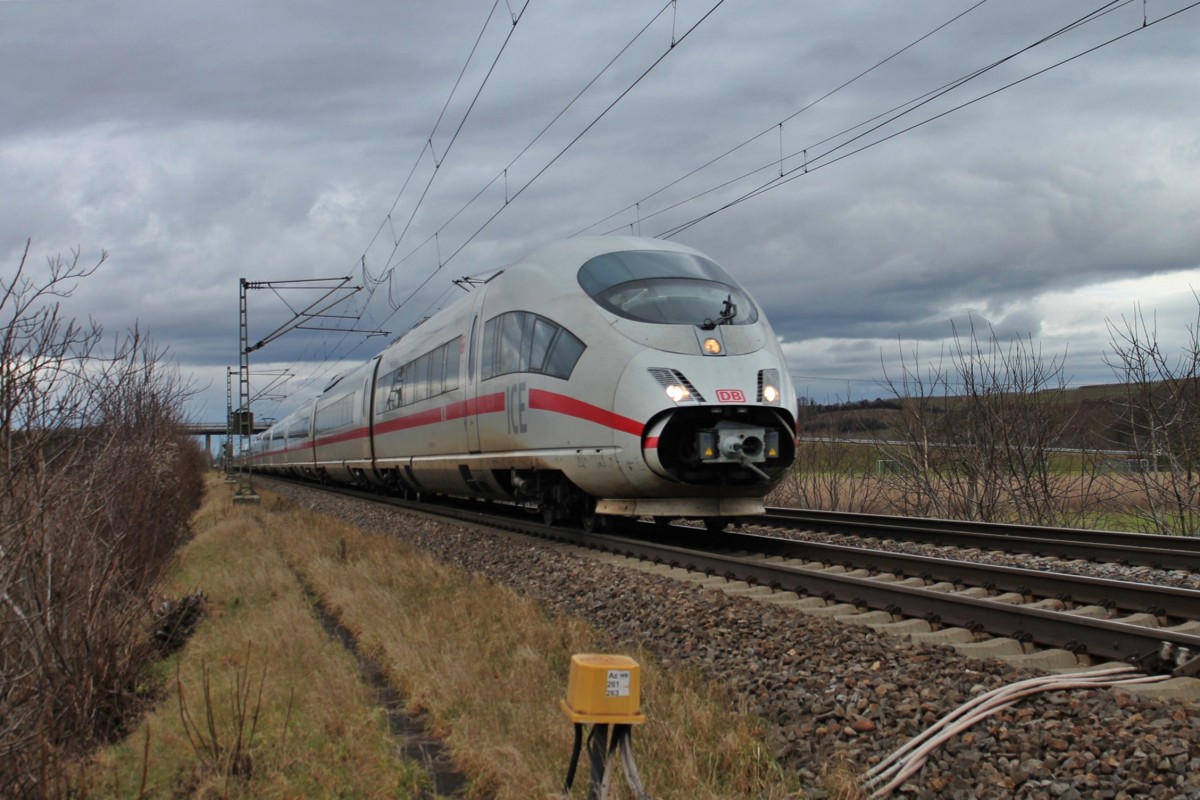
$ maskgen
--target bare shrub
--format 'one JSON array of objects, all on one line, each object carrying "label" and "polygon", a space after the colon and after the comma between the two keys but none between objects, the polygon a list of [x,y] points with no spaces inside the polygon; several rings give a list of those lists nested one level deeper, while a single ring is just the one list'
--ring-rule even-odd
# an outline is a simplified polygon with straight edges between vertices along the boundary
[{"label": "bare shrub", "polygon": [[[187,738],[203,769],[226,780],[226,791],[228,795],[228,778],[248,778],[254,770],[253,747],[262,705],[262,696],[267,669],[264,663],[255,688],[250,671],[250,648],[248,644],[243,665],[236,670],[228,690],[227,702],[223,704],[214,699],[211,675],[205,663],[201,664],[201,701],[196,711],[189,706],[183,682],[177,671],[176,680],[176,692],[180,717]],[[196,720],[197,713],[203,713],[203,725]],[[219,712],[218,705],[225,705]]]},{"label": "bare shrub", "polygon": [[991,329],[982,337],[973,324],[965,335],[955,329],[951,349],[923,372],[916,359],[902,358],[901,375],[886,378],[888,388],[901,402],[899,432],[879,445],[891,466],[888,478],[898,513],[989,521],[1015,521],[1030,524],[1066,524],[1080,519],[1082,506],[1096,501],[1100,492],[1096,459],[1072,438],[1077,409],[1067,402],[1061,356],[1046,358],[1030,337],[1002,344]]},{"label": "bare shrub", "polygon": [[1126,388],[1123,411],[1125,439],[1118,443],[1131,449],[1129,477],[1146,501],[1136,513],[1143,529],[1156,532],[1195,534],[1200,527],[1200,297],[1197,297],[1197,318],[1187,329],[1187,339],[1174,355],[1160,345],[1155,319],[1147,319],[1139,307],[1131,317],[1108,325],[1113,353],[1106,361]]},{"label": "bare shrub", "polygon": [[836,434],[849,429],[859,431],[870,429],[870,425],[862,425],[854,411],[844,411],[823,419],[821,428],[801,424],[804,429],[797,446],[795,465],[787,477],[773,492],[770,502],[806,508],[856,512],[873,512],[880,502],[881,485],[873,477],[866,459],[869,454],[861,444],[846,440]]},{"label": "bare shrub", "polygon": [[95,741],[118,733],[138,701],[141,683],[155,652],[149,621],[157,587],[202,493],[203,454],[179,427],[186,390],[163,364],[163,356],[135,330],[107,345],[99,325],[64,318],[60,301],[105,261],[83,268],[76,251],[71,260],[51,259],[46,274],[36,278],[27,264],[29,244],[13,277],[0,279],[0,584],[0,764],[0,796],[48,795],[48,768]]}]

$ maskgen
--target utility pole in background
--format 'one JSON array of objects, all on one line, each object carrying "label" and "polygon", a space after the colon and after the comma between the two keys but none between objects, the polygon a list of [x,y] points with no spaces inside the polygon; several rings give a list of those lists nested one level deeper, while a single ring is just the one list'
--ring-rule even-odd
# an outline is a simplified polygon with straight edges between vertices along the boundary
[{"label": "utility pole in background", "polygon": [[227,418],[226,437],[223,447],[221,461],[222,469],[227,477],[227,482],[231,482],[235,479],[232,476],[234,467],[233,460],[233,434],[235,427],[232,398],[232,368],[227,366]]},{"label": "utility pole in background", "polygon": [[234,415],[238,441],[238,457],[237,484],[233,497],[234,502],[256,502],[260,500],[259,495],[254,491],[252,479],[252,467],[249,456],[251,452],[252,438],[254,433],[253,418],[250,405],[250,387],[247,304],[247,290],[250,284],[244,277],[239,280],[239,403]]},{"label": "utility pole in background", "polygon": [[[387,335],[382,331],[361,331],[350,328],[326,328],[309,326],[304,323],[317,319],[350,319],[358,322],[359,315],[342,315],[329,313],[333,308],[361,290],[362,286],[347,286],[352,277],[306,279],[285,281],[250,281],[244,278],[239,279],[239,393],[237,409],[230,409],[230,430],[236,429],[238,443],[236,487],[233,498],[235,502],[258,502],[260,498],[253,488],[251,459],[254,433],[254,419],[251,403],[249,354],[295,329],[325,330],[372,335]],[[279,291],[290,289],[323,290],[323,294],[303,309],[297,310],[284,301],[293,314],[290,319],[254,344],[249,345],[248,326],[247,293],[253,289],[270,289],[283,299]]]}]

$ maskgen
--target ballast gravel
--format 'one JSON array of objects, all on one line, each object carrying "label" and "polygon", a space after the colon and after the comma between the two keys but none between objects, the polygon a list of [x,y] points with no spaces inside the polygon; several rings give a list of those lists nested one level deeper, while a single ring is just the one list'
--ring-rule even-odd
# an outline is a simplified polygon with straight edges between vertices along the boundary
[{"label": "ballast gravel", "polygon": [[[312,509],[397,538],[443,561],[507,586],[552,611],[582,618],[608,634],[615,646],[642,644],[665,666],[699,670],[740,694],[769,725],[769,743],[780,762],[815,783],[831,763],[862,773],[967,700],[991,689],[1032,675],[997,661],[965,658],[949,647],[917,646],[905,640],[659,576],[615,566],[511,537],[438,521],[297,486],[272,483],[272,489]],[[893,797],[913,798],[1105,798],[1200,798],[1200,703],[1158,702],[1115,689],[1055,691],[1027,698],[948,741]]]}]

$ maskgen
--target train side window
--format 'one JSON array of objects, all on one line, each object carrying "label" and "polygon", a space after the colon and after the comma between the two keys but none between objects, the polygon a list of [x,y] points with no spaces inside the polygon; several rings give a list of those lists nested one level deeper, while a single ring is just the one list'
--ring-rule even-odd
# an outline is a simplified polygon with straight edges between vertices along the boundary
[{"label": "train side window", "polygon": [[412,391],[410,399],[406,397],[406,402],[420,402],[428,397],[429,356],[425,355],[420,357],[411,363],[408,369],[412,373],[408,381]]},{"label": "train side window", "polygon": [[546,358],[555,335],[558,329],[554,324],[541,317],[535,317],[532,335],[530,339],[531,349],[529,361],[531,371],[538,372],[545,371]]},{"label": "train side window", "polygon": [[444,392],[445,364],[445,345],[432,351],[428,358],[429,365],[428,396],[432,397]]},{"label": "train side window", "polygon": [[483,339],[481,373],[481,378],[486,380],[498,374],[496,353],[498,349],[500,323],[501,317],[496,317],[485,324]]},{"label": "train side window", "polygon": [[562,379],[568,378],[586,346],[570,332],[550,320],[529,312],[507,312],[486,322],[484,332],[484,352],[482,378],[487,379],[499,375],[518,372],[544,373]]},{"label": "train side window", "polygon": [[329,404],[319,409],[316,414],[315,431],[318,434],[344,427],[353,422],[354,394],[348,394]]},{"label": "train side window", "polygon": [[531,371],[540,371],[540,363],[531,363],[531,352],[533,341],[533,336],[535,324],[538,318],[536,314],[526,313],[522,316],[521,356],[518,371],[524,372]]},{"label": "train side window", "polygon": [[565,329],[561,329],[548,356],[544,371],[548,375],[564,379],[568,379],[576,364],[586,347],[583,342]]},{"label": "train side window", "polygon": [[523,314],[519,312],[507,313],[502,317],[500,335],[498,361],[498,374],[510,373],[520,371],[521,363],[521,345],[523,329]]},{"label": "train side window", "polygon": [[400,367],[384,376],[379,382],[380,388],[376,406],[384,413],[394,410],[403,404],[404,367]]},{"label": "train side window", "polygon": [[463,339],[459,336],[439,346],[380,378],[376,401],[377,413],[386,413],[402,406],[418,402],[457,389],[460,379]]},{"label": "train side window", "polygon": [[302,439],[307,438],[308,432],[308,418],[293,421],[290,426],[287,434],[289,439]]}]

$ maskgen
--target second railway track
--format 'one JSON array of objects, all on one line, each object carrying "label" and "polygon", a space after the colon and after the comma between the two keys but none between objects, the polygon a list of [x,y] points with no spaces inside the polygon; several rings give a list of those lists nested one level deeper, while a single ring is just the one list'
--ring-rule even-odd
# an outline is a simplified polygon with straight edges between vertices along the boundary
[{"label": "second railway track", "polygon": [[686,574],[779,603],[790,603],[811,613],[860,621],[880,631],[905,634],[917,641],[952,643],[979,656],[1028,655],[1039,649],[1043,658],[1029,659],[1027,665],[1046,669],[1076,667],[1121,660],[1147,672],[1176,676],[1161,689],[1182,697],[1200,698],[1200,590],[1090,577],[802,541],[796,539],[728,531],[717,534],[691,526],[628,522],[618,532],[590,533],[568,527],[543,525],[527,512],[501,505],[456,507],[420,504],[344,489],[343,493],[473,523],[551,539],[565,544],[640,560],[682,577]]},{"label": "second railway track", "polygon": [[943,545],[1051,557],[1067,560],[1080,560],[1195,572],[1200,573],[1200,537],[1174,536],[921,518],[780,508],[769,508],[760,524],[905,541],[917,541]]},{"label": "second railway track", "polygon": [[906,620],[919,620],[929,626],[925,632],[948,626],[967,631],[973,639],[1006,638],[1025,651],[1034,645],[1059,651],[1064,656],[1046,663],[1064,666],[1109,660],[1123,661],[1149,672],[1168,672],[1188,679],[1200,670],[1200,591],[1044,572],[809,543],[758,535],[727,533],[716,535],[685,527],[663,532],[653,525],[631,526],[640,536],[593,535],[566,530],[552,534],[559,539],[752,585],[819,599],[848,616],[855,611],[881,611],[887,618],[874,617],[869,624],[883,631]]}]

